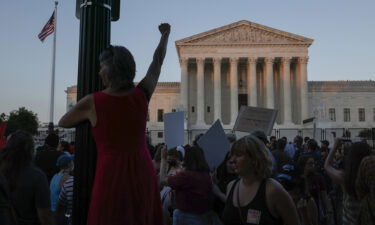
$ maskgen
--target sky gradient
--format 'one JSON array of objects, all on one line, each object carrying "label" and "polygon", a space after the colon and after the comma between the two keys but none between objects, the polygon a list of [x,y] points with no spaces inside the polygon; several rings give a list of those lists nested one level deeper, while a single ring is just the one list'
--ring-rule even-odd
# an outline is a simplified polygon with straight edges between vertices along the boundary
[{"label": "sky gradient", "polygon": [[[161,22],[168,22],[172,26],[167,55],[162,70],[160,81],[180,81],[180,70],[174,41],[242,20],[246,20],[313,39],[314,43],[309,49],[308,80],[375,80],[375,12],[375,1],[371,0],[350,1],[346,0],[316,0],[312,1],[284,0],[266,0],[262,1],[248,0],[191,0],[187,1],[175,0],[122,0],[121,5],[120,20],[112,24],[111,43],[115,45],[125,45],[133,54],[138,67],[135,81],[139,81],[145,74],[160,36],[157,27]],[[23,106],[38,114],[40,122],[48,122],[53,35],[49,35],[43,43],[36,37],[51,15],[54,7],[53,0],[21,0],[17,1],[6,1],[0,8],[0,25],[1,29],[0,42],[0,91],[0,113],[7,113]],[[66,87],[77,84],[79,21],[75,17],[75,0],[61,0],[58,7],[57,34],[55,106],[55,124],[66,111]]]}]

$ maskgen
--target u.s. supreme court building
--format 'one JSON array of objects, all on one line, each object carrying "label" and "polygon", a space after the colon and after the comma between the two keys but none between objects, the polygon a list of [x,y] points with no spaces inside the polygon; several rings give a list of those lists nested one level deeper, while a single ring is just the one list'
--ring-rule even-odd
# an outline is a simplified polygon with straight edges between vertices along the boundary
[{"label": "u.s. supreme court building", "polygon": [[[206,131],[216,120],[220,119],[226,132],[231,132],[238,114],[239,109],[242,105],[278,109],[278,114],[272,135],[279,137],[285,136],[289,139],[297,135],[314,137],[319,140],[326,139],[332,142],[334,138],[346,135],[356,137],[361,130],[375,128],[375,81],[308,81],[308,49],[313,43],[312,39],[272,28],[251,22],[242,20],[238,22],[185,38],[175,42],[179,59],[181,71],[181,82],[159,82],[149,105],[148,131],[154,144],[164,141],[163,124],[163,114],[175,111],[186,111],[185,134],[186,143],[191,142],[195,135]],[[76,102],[76,87],[72,86],[67,89],[68,109]],[[303,123],[304,120],[315,116],[315,123]]]}]

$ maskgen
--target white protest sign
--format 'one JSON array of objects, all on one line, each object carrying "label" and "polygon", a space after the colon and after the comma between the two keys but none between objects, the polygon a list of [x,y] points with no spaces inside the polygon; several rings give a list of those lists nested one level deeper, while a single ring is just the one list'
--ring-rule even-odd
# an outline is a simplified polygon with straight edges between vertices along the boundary
[{"label": "white protest sign", "polygon": [[184,145],[184,113],[185,112],[181,111],[180,112],[176,112],[168,113],[164,114],[164,126],[165,138],[165,142],[169,149],[173,148],[179,145]]},{"label": "white protest sign", "polygon": [[256,130],[260,130],[264,131],[267,136],[270,136],[277,116],[277,110],[256,107],[242,106],[239,113],[234,126],[232,130],[250,133]]},{"label": "white protest sign", "polygon": [[203,149],[208,164],[211,169],[216,168],[218,167],[220,163],[224,160],[226,154],[230,149],[230,144],[226,136],[222,126],[220,120],[217,120],[205,134],[197,141],[198,145]]}]

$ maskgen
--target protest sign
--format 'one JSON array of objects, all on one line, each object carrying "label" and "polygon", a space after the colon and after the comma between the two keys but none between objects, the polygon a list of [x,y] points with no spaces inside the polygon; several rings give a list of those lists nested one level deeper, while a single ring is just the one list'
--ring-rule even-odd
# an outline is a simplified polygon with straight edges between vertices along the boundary
[{"label": "protest sign", "polygon": [[239,113],[234,126],[232,130],[250,133],[256,130],[260,130],[264,131],[267,136],[270,136],[277,116],[277,110],[256,107],[242,106]]},{"label": "protest sign", "polygon": [[165,142],[169,149],[173,148],[179,145],[184,145],[184,112],[182,111],[180,112],[176,112],[168,113],[164,114],[164,126],[165,138]]},{"label": "protest sign", "polygon": [[224,159],[226,154],[230,149],[230,144],[226,136],[222,126],[220,120],[217,120],[205,134],[197,141],[198,145],[203,149],[208,164],[211,169],[217,168],[219,165]]}]

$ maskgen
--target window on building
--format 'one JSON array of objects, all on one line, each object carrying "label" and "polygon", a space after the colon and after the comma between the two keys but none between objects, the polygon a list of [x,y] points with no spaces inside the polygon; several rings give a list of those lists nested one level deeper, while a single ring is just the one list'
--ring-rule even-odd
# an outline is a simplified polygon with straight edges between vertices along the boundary
[{"label": "window on building", "polygon": [[163,122],[163,118],[164,110],[162,109],[158,109],[157,113],[158,112],[157,118],[159,119],[156,121],[160,122]]},{"label": "window on building", "polygon": [[363,108],[359,108],[358,110],[359,120],[360,122],[364,122],[365,120],[365,109]]},{"label": "window on building", "polygon": [[336,117],[335,110],[334,108],[330,108],[329,111],[329,119],[332,121],[336,121]]},{"label": "window on building", "polygon": [[192,113],[196,112],[195,111],[195,109],[193,105],[192,107]]},{"label": "window on building", "polygon": [[210,106],[207,106],[207,112],[210,113]]},{"label": "window on building", "polygon": [[158,138],[163,138],[163,132],[158,132],[157,134]]},{"label": "window on building", "polygon": [[344,122],[350,122],[350,109],[348,108],[344,108]]},{"label": "window on building", "polygon": [[172,112],[176,112],[176,109],[172,109]]}]

